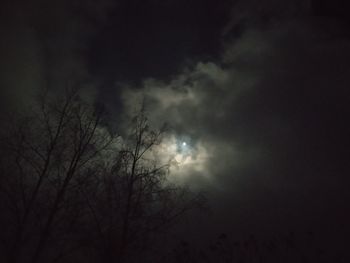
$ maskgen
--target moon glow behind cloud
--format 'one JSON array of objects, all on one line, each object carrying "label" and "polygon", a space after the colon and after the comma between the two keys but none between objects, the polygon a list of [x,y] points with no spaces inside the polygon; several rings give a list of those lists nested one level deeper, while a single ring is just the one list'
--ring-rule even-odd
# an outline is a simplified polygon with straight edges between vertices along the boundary
[{"label": "moon glow behind cloud", "polygon": [[159,146],[155,149],[154,154],[161,163],[170,163],[170,177],[175,180],[183,179],[184,180],[193,174],[193,172],[200,173],[203,177],[207,174],[205,170],[206,165],[209,158],[208,151],[201,142],[191,145],[186,142],[182,141],[175,135],[171,134],[166,137]]}]

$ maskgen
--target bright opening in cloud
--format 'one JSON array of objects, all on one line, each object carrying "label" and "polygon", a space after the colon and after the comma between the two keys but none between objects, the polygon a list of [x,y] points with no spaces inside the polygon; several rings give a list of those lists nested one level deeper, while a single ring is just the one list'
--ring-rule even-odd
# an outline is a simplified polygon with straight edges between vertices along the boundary
[{"label": "bright opening in cloud", "polygon": [[170,162],[170,176],[177,178],[185,178],[189,176],[194,173],[200,173],[206,175],[206,171],[205,167],[208,160],[208,154],[206,148],[199,142],[193,144],[181,140],[174,135],[171,135],[164,139],[162,143],[155,150],[158,160],[163,163]]}]

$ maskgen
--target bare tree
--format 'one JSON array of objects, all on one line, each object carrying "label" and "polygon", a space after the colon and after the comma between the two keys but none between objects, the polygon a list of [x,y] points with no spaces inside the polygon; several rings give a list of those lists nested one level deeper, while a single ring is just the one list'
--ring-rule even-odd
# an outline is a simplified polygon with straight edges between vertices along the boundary
[{"label": "bare tree", "polygon": [[102,124],[101,111],[80,99],[78,90],[68,90],[61,98],[54,98],[50,93],[43,93],[28,112],[11,120],[7,130],[2,132],[0,169],[0,198],[1,247],[5,262],[13,263],[30,262],[66,262],[69,258],[73,261],[79,260],[101,262],[124,262],[131,259],[134,251],[146,249],[159,232],[171,225],[187,211],[202,204],[202,197],[191,193],[187,189],[170,183],[168,179],[169,163],[161,163],[153,154],[162,141],[165,131],[164,127],[158,130],[151,129],[143,108],[132,121],[126,136],[121,139]]},{"label": "bare tree", "polygon": [[33,114],[28,114],[14,125],[6,144],[8,153],[10,153],[12,160],[11,174],[4,177],[2,194],[8,207],[13,207],[7,214],[9,222],[13,227],[10,233],[7,258],[9,262],[38,262],[49,244],[60,235],[57,230],[70,224],[77,218],[71,208],[77,199],[73,198],[78,182],[84,179],[87,171],[98,155],[102,151],[112,142],[113,138],[107,131],[100,128],[101,116],[94,108],[80,100],[78,90],[68,90],[62,98],[50,98],[48,93],[43,94],[38,103],[34,104]]},{"label": "bare tree", "polygon": [[164,127],[158,130],[151,130],[143,108],[133,120],[129,133],[120,146],[112,161],[102,171],[96,183],[100,186],[93,191],[85,189],[86,197],[95,231],[95,240],[100,243],[95,246],[100,249],[104,262],[125,262],[130,255],[130,251],[135,250],[140,251],[141,247],[146,245],[151,237],[171,224],[188,210],[202,204],[203,200],[200,195],[193,195],[186,189],[172,184],[168,181],[169,163],[162,164],[151,154],[161,142],[165,131]]}]

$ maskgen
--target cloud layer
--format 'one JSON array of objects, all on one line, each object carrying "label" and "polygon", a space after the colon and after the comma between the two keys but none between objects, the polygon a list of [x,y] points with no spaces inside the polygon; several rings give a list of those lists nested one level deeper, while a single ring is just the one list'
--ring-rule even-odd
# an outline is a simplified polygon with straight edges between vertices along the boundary
[{"label": "cloud layer", "polygon": [[[157,124],[165,121],[173,128],[174,138],[188,138],[196,155],[199,147],[206,153],[205,168],[199,173],[186,169],[188,183],[210,191],[218,214],[225,212],[225,216],[218,216],[221,223],[248,227],[252,230],[263,231],[262,227],[267,224],[275,224],[276,228],[319,227],[334,220],[329,214],[338,217],[345,200],[349,197],[343,183],[349,170],[347,160],[349,126],[345,123],[349,113],[349,94],[347,85],[349,78],[350,41],[342,37],[342,28],[330,21],[291,17],[280,19],[258,27],[251,24],[242,31],[239,37],[225,37],[224,47],[220,61],[198,62],[194,67],[185,69],[170,81],[146,79],[141,87],[124,87],[123,100],[127,113],[145,96],[150,117]],[[253,223],[257,215],[262,221]],[[320,216],[324,219],[323,223],[317,220]]]}]

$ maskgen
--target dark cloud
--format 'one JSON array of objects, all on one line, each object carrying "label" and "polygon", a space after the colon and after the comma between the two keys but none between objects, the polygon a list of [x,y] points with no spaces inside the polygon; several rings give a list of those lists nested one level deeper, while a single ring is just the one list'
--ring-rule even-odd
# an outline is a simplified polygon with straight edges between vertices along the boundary
[{"label": "dark cloud", "polygon": [[263,228],[272,229],[316,229],[339,224],[326,234],[339,235],[340,239],[345,238],[345,213],[345,200],[350,199],[344,183],[349,181],[347,175],[349,171],[348,156],[350,128],[346,120],[350,113],[348,84],[349,78],[350,40],[344,37],[341,25],[327,18],[320,19],[307,16],[308,5],[300,7],[303,12],[296,12],[301,1],[291,7],[276,0],[258,10],[251,7],[258,4],[252,0],[251,4],[236,5],[233,14],[239,13],[247,19],[252,15],[254,21],[261,14],[273,19],[265,22],[251,23],[233,17],[233,22],[226,29],[225,34],[229,34],[233,27],[240,26],[245,29],[238,35],[224,36],[225,45],[220,62],[198,62],[196,66],[185,70],[170,81],[150,79],[145,81],[142,88],[125,88],[124,101],[128,108],[144,95],[148,101],[151,119],[169,122],[177,136],[187,135],[193,139],[193,144],[204,148],[208,157],[203,164],[210,176],[188,174],[188,183],[201,186],[212,194],[211,200],[216,211],[216,221],[210,223],[211,228],[218,229],[220,224],[236,230],[264,232]]},{"label": "dark cloud", "polygon": [[256,0],[248,0],[246,1],[236,1],[232,9],[230,22],[224,28],[223,33],[226,34],[232,29],[237,26],[242,26],[243,23],[246,26],[253,27],[251,26],[259,27],[263,27],[273,22],[277,23],[281,21],[297,17],[301,17],[307,14],[310,14],[312,10],[312,0],[296,0],[288,1],[266,0],[263,2]]},{"label": "dark cloud", "polygon": [[220,47],[220,29],[228,22],[231,0],[222,0],[219,5],[214,0],[166,1],[151,0],[139,1],[127,1],[120,1],[118,8],[114,9],[107,24],[99,33],[92,47],[90,66],[94,74],[101,76],[107,81],[116,78],[123,81],[137,82],[141,79],[149,77],[166,78],[178,73],[181,66],[198,57],[213,57]]},{"label": "dark cloud", "polygon": [[45,1],[38,0],[25,3],[18,1],[5,1],[2,5],[2,15],[1,32],[2,36],[0,52],[1,58],[1,84],[5,102],[13,98],[16,102],[20,97],[27,98],[40,88],[49,87],[52,91],[61,90],[74,83],[92,81],[87,72],[86,61],[86,54],[87,44],[100,24],[105,20],[108,8],[113,4],[109,1],[102,1],[97,4],[93,1],[55,1],[49,3]]},{"label": "dark cloud", "polygon": [[2,9],[0,78],[3,102],[12,96],[18,101],[21,96],[25,98],[38,88],[48,86],[58,92],[70,81],[86,82],[98,99],[109,106],[112,115],[123,115],[126,120],[145,95],[151,122],[157,126],[164,122],[169,123],[172,133],[167,140],[172,143],[186,141],[189,145],[192,157],[186,165],[174,171],[189,185],[206,190],[214,211],[213,216],[203,223],[208,231],[229,230],[239,232],[270,232],[288,229],[330,228],[328,232],[345,239],[349,193],[346,187],[349,182],[349,123],[350,41],[347,27],[348,19],[342,6],[325,1],[281,1],[273,0],[227,1],[221,6],[214,1],[120,1],[113,3],[106,1],[71,1],[47,2],[38,0],[25,5],[11,1]]}]

